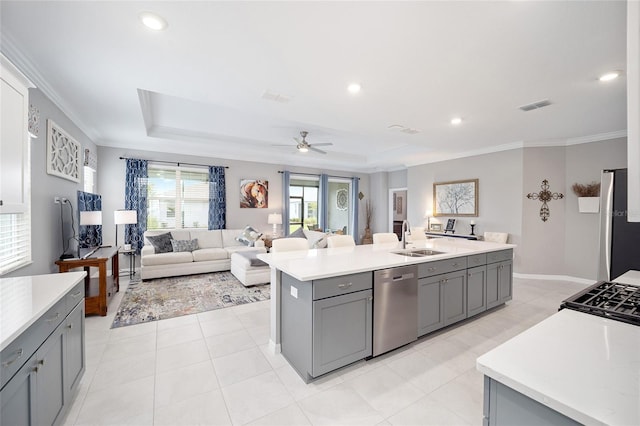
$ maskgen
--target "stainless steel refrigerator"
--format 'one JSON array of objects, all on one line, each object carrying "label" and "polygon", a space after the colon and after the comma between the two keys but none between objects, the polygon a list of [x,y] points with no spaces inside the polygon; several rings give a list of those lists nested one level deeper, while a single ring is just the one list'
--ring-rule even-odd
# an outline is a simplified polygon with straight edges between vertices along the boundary
[{"label": "stainless steel refrigerator", "polygon": [[600,248],[600,255],[598,276],[599,280],[611,281],[629,270],[640,270],[640,223],[632,222],[627,222],[627,169],[603,170],[601,179]]}]

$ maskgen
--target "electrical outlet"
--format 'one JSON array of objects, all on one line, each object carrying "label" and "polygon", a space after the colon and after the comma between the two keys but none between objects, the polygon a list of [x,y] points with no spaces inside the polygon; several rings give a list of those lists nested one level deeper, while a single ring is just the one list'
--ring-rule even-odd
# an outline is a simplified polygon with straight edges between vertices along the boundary
[{"label": "electrical outlet", "polygon": [[60,202],[60,197],[56,196],[55,198],[54,196],[54,202],[55,204],[59,204]]},{"label": "electrical outlet", "polygon": [[64,197],[63,198],[62,196],[61,201],[63,204],[68,203],[68,199]]}]

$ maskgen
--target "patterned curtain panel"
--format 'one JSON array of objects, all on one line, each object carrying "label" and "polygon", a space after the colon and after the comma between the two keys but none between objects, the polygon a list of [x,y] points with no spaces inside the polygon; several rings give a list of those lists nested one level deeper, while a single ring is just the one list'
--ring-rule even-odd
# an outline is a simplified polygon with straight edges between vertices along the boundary
[{"label": "patterned curtain panel", "polygon": [[125,233],[124,242],[131,245],[139,253],[144,244],[144,239],[143,235],[147,227],[147,194],[148,164],[148,160],[132,159],[126,159],[126,165],[125,198],[125,210],[137,210],[138,223],[125,225]]},{"label": "patterned curtain panel", "polygon": [[320,174],[319,201],[318,205],[319,219],[319,229],[326,230],[329,226],[328,216],[329,206],[329,176],[326,174]]},{"label": "patterned curtain panel", "polygon": [[209,166],[209,204],[208,229],[225,229],[226,225],[226,195],[225,172],[225,168],[221,166]]},{"label": "patterned curtain panel", "polygon": [[359,177],[352,177],[352,196],[351,205],[353,206],[352,219],[353,224],[352,227],[352,235],[356,241],[360,241],[359,234],[359,225],[358,221],[359,215]]},{"label": "patterned curtain panel", "polygon": [[283,179],[283,183],[282,187],[283,199],[282,219],[283,235],[285,236],[289,235],[290,227],[289,225],[290,221],[290,216],[289,205],[290,207],[289,199],[290,193],[289,189],[290,183],[290,171],[282,171]]},{"label": "patterned curtain panel", "polygon": [[[78,237],[79,248],[96,247],[102,245],[102,225],[79,225],[79,239]],[[87,211],[102,211],[101,195],[81,191],[77,191],[78,215],[78,223],[80,223],[80,212]]]}]

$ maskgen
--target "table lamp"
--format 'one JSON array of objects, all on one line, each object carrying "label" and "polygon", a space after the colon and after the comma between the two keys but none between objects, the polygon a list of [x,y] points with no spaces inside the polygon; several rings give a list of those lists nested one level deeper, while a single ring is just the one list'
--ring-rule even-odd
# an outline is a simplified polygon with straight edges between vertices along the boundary
[{"label": "table lamp", "polygon": [[282,214],[278,213],[272,213],[268,215],[268,224],[274,225],[273,226],[273,237],[275,238],[277,235],[277,225],[283,224],[282,223]]},{"label": "table lamp", "polygon": [[[137,224],[137,210],[115,210],[114,213],[114,223],[116,227],[115,242],[116,247],[118,247],[118,225],[127,224]],[[125,250],[129,250],[131,249],[130,245],[125,244]]]}]

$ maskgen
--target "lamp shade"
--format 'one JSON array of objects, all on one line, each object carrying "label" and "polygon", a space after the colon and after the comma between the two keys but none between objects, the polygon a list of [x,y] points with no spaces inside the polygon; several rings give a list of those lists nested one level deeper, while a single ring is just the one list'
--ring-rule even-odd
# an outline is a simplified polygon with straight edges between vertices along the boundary
[{"label": "lamp shade", "polygon": [[80,225],[102,225],[102,211],[80,211]]},{"label": "lamp shade", "polygon": [[114,213],[114,224],[118,225],[123,224],[137,224],[137,210],[115,210]]},{"label": "lamp shade", "polygon": [[282,224],[282,214],[278,213],[273,213],[268,215],[268,224],[274,225],[278,225]]}]

